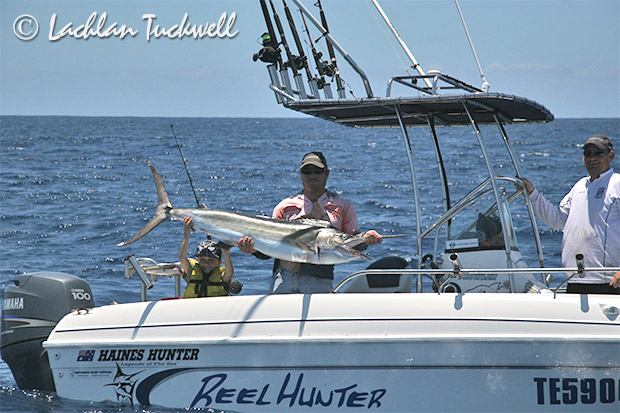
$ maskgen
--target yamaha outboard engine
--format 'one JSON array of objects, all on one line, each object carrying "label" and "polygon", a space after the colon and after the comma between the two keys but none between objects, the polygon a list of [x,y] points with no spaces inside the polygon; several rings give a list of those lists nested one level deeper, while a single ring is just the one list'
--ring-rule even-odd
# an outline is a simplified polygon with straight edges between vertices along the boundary
[{"label": "yamaha outboard engine", "polygon": [[94,307],[93,295],[89,284],[80,278],[68,274],[51,272],[39,272],[19,275],[12,280],[15,285],[7,287],[4,294],[1,327],[1,356],[10,368],[19,388],[24,389],[36,389],[46,391],[55,391],[55,388],[47,354],[42,345],[56,325],[64,316],[74,310]]}]

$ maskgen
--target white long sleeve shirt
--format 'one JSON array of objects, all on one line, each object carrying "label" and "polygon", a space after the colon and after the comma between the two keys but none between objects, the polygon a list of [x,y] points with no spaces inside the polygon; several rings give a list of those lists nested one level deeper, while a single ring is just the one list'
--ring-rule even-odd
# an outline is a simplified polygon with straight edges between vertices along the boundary
[{"label": "white long sleeve shirt", "polygon": [[[580,253],[584,255],[584,267],[620,267],[620,174],[616,173],[611,168],[592,181],[589,176],[580,179],[563,199],[559,206],[553,205],[539,192],[535,188],[530,197],[534,211],[544,222],[553,228],[564,230],[562,246],[562,266],[567,267],[576,267],[575,256]],[[613,273],[601,273],[587,272],[584,278],[574,277],[570,282],[591,284],[608,283],[612,280]]]}]

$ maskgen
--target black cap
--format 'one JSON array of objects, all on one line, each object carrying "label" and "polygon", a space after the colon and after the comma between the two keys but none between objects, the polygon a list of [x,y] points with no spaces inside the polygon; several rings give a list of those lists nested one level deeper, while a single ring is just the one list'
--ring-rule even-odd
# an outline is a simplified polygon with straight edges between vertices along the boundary
[{"label": "black cap", "polygon": [[613,149],[613,145],[611,141],[607,136],[600,134],[594,134],[583,144],[584,150],[587,145],[593,144],[601,150],[610,151]]},{"label": "black cap", "polygon": [[214,258],[221,259],[221,248],[217,247],[215,242],[211,240],[205,240],[198,245],[197,250],[196,256],[200,257],[201,256],[210,257]]},{"label": "black cap", "polygon": [[327,163],[325,158],[322,153],[317,151],[313,151],[308,153],[303,156],[300,169],[307,165],[312,165],[322,169],[327,169]]}]

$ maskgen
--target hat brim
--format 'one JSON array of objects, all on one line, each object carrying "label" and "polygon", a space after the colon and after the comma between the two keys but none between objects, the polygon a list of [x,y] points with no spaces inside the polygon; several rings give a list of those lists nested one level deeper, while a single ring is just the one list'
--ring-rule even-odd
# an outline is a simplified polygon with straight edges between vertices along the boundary
[{"label": "hat brim", "polygon": [[592,140],[594,141],[588,141],[584,144],[583,148],[585,149],[587,146],[592,145],[593,145],[600,149],[605,151],[609,151],[610,149],[607,145],[602,142]]},{"label": "hat brim", "polygon": [[322,169],[325,169],[325,165],[319,160],[311,159],[306,161],[305,161],[301,164],[300,169],[308,165],[311,165],[316,166]]}]

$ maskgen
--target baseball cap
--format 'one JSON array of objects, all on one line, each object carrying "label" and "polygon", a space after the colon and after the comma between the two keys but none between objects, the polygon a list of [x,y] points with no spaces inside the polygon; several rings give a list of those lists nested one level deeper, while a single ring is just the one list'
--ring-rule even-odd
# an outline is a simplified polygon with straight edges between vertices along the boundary
[{"label": "baseball cap", "polygon": [[613,145],[611,141],[607,136],[600,134],[595,134],[588,138],[586,142],[583,144],[584,150],[587,145],[591,144],[597,147],[602,150],[609,151],[613,150]]},{"label": "baseball cap", "polygon": [[327,164],[326,160],[324,156],[321,152],[315,151],[314,152],[310,152],[304,155],[300,168],[300,169],[308,165],[312,165],[323,169],[327,169]]},{"label": "baseball cap", "polygon": [[200,243],[197,248],[196,256],[201,256],[210,257],[214,258],[221,259],[221,248],[217,247],[215,242],[211,240],[205,240]]}]

